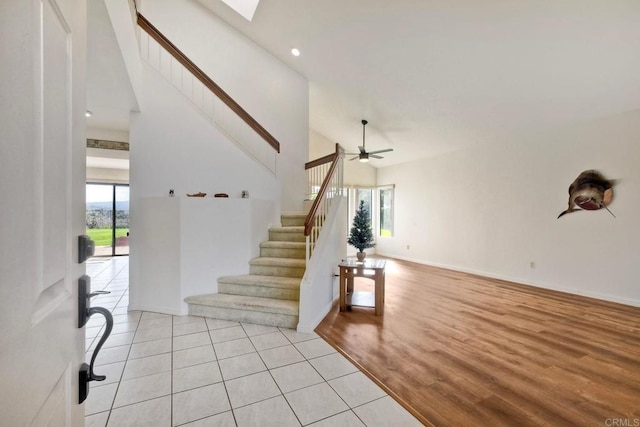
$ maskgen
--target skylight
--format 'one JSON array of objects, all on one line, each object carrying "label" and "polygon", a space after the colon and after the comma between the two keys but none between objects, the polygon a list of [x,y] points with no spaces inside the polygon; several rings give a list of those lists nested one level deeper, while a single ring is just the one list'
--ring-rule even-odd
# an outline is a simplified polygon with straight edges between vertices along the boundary
[{"label": "skylight", "polygon": [[259,0],[221,0],[226,4],[242,16],[249,21],[252,21],[254,15],[258,5]]}]

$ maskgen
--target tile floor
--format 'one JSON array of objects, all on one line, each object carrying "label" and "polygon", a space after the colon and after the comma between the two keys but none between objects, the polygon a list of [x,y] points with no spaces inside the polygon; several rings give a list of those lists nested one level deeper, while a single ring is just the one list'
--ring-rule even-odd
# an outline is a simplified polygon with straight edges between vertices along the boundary
[{"label": "tile floor", "polygon": [[[95,373],[108,376],[105,382],[91,382],[89,396],[85,404],[86,426],[199,426],[353,426],[421,426],[419,422],[340,354],[315,334],[301,334],[294,330],[190,316],[174,316],[150,312],[128,311],[128,256],[108,259],[95,258],[87,262],[87,274],[92,277],[92,290],[108,290],[111,294],[96,296],[91,305],[106,307],[112,311],[114,319],[113,332],[96,358]],[[95,314],[86,325],[86,360],[90,360],[104,325],[103,317]]]}]

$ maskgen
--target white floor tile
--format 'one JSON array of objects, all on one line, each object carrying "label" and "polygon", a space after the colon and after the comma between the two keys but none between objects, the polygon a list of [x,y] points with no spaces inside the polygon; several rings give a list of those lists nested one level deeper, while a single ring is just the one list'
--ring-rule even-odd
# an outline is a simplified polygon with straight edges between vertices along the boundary
[{"label": "white floor tile", "polygon": [[126,364],[122,379],[125,380],[136,378],[168,371],[171,371],[171,352],[137,359],[129,359]]},{"label": "white floor tile", "polygon": [[179,369],[175,369],[173,372],[173,392],[176,393],[220,382],[222,381],[222,376],[217,362],[210,362]]},{"label": "white floor tile", "polygon": [[358,372],[358,369],[352,363],[339,353],[332,354],[312,359],[310,362],[318,372],[322,375],[324,379],[328,381],[351,373]]},{"label": "white floor tile", "polygon": [[135,332],[137,328],[138,322],[139,321],[132,321],[128,322],[114,323],[112,330],[112,334],[119,334],[129,332]]},{"label": "white floor tile", "polygon": [[[102,348],[109,348],[127,345],[131,344],[134,338],[135,332],[126,332],[128,333],[111,334],[105,342]],[[97,346],[98,339],[92,345]]]},{"label": "white floor tile", "polygon": [[276,332],[279,330],[277,327],[261,325],[254,324],[248,323],[242,323],[242,326],[246,333],[250,337],[260,335],[268,333]]},{"label": "white floor tile", "polygon": [[172,326],[164,326],[162,327],[158,327],[146,329],[138,329],[134,338],[133,343],[137,343],[142,342],[156,340],[164,338],[172,338]]},{"label": "white floor tile", "polygon": [[180,350],[207,345],[211,345],[211,339],[208,332],[200,332],[191,334],[178,336],[174,336],[173,341],[173,350],[175,351]]},{"label": "white floor tile", "polygon": [[97,386],[98,384],[102,385],[116,383],[120,381],[122,376],[123,371],[125,366],[125,362],[116,362],[116,363],[104,365],[96,366],[94,369],[96,375],[105,375],[106,379],[98,383],[92,383]]},{"label": "white floor tile", "polygon": [[210,332],[211,339],[214,344],[223,342],[248,337],[241,326],[236,326],[222,329],[217,329]]},{"label": "white floor tile", "polygon": [[216,357],[212,345],[208,345],[206,346],[197,347],[173,352],[173,369],[178,369],[194,365],[215,361]]},{"label": "white floor tile", "polygon": [[172,317],[171,315],[160,313],[151,312],[145,311],[142,316],[141,318],[142,320],[149,319],[154,319],[167,318],[171,319]]},{"label": "white floor tile", "polygon": [[140,330],[152,328],[164,327],[168,326],[172,326],[172,317],[150,318],[145,318],[143,317],[140,321],[137,329]]},{"label": "white floor tile", "polygon": [[319,338],[319,337],[315,332],[311,333],[300,333],[293,329],[280,328],[281,332],[288,338],[290,342],[295,343],[306,341]]},{"label": "white floor tile", "polygon": [[[110,364],[126,360],[130,350],[130,346],[129,345],[125,346],[101,349],[96,358],[95,364],[96,366],[101,365]],[[87,360],[90,360],[92,353],[91,351],[86,354]]]},{"label": "white floor tile", "polygon": [[238,427],[300,427],[300,423],[282,395],[273,398],[265,400],[237,409],[234,411]]},{"label": "white floor tile", "polygon": [[348,405],[353,408],[380,398],[386,396],[386,392],[365,375],[361,372],[357,372],[329,381],[329,384]]},{"label": "white floor tile", "polygon": [[349,410],[339,414],[310,425],[312,427],[366,427],[362,422],[353,412]]},{"label": "white floor tile", "polygon": [[272,348],[285,346],[291,344],[281,332],[277,331],[276,332],[260,335],[254,336],[250,338],[255,348],[259,351],[268,349]]},{"label": "white floor tile", "polygon": [[129,354],[129,359],[135,359],[142,358],[159,354],[168,353],[172,352],[172,343],[171,338],[165,338],[159,340],[147,341],[139,343],[135,343],[131,346],[131,350]]},{"label": "white floor tile", "polygon": [[241,325],[239,324],[241,323],[237,322],[218,319],[217,319],[206,318],[205,320],[207,324],[209,330],[214,330],[232,327]]},{"label": "white floor tile", "polygon": [[114,407],[119,407],[171,394],[171,372],[163,372],[163,373],[121,381],[114,403]]},{"label": "white floor tile", "polygon": [[303,388],[322,383],[325,381],[308,362],[302,362],[274,369],[270,371],[274,379],[283,393],[294,391]]},{"label": "white floor tile", "polygon": [[97,414],[91,415],[85,417],[85,427],[105,427],[107,423],[110,413],[109,411],[105,411]]},{"label": "white floor tile", "polygon": [[128,312],[123,314],[117,315],[113,315],[114,326],[116,324],[131,322],[136,322],[136,325],[139,320],[140,320],[142,313],[143,312],[137,311],[131,311],[133,312]]},{"label": "white floor tile", "polygon": [[423,425],[399,404],[389,396],[387,396],[356,408],[354,410],[357,416],[364,422],[367,427],[419,427]]},{"label": "white floor tile", "polygon": [[285,397],[304,426],[305,425],[335,415],[348,409],[347,405],[343,401],[328,384],[324,383],[285,394]]},{"label": "white floor tile", "polygon": [[225,381],[236,378],[268,370],[260,357],[256,352],[225,359],[219,361],[220,370]]},{"label": "white floor tile", "polygon": [[214,344],[214,348],[218,359],[219,360],[240,355],[245,354],[251,353],[256,351],[251,342],[248,338],[241,339]]},{"label": "white floor tile", "polygon": [[294,345],[307,359],[311,359],[333,353],[336,353],[336,350],[320,338],[315,339],[294,344]]},{"label": "white floor tile", "polygon": [[85,402],[85,416],[103,412],[111,409],[118,386],[118,384],[110,384],[98,386],[94,383],[89,386],[89,393]]},{"label": "white floor tile", "polygon": [[265,363],[269,369],[275,368],[303,361],[305,359],[300,352],[292,345],[286,345],[288,346],[279,347],[262,351],[259,353]]},{"label": "white floor tile", "polygon": [[191,334],[199,332],[208,331],[207,326],[204,320],[180,324],[174,324],[173,329],[173,335],[174,337],[182,335]]},{"label": "white floor tile", "polygon": [[203,321],[206,320],[202,317],[196,316],[192,316],[186,315],[188,316],[173,316],[173,325],[184,324],[184,323],[197,322]]},{"label": "white floor tile", "polygon": [[263,372],[227,381],[225,383],[231,404],[234,409],[276,396],[281,394],[276,384],[268,372]]},{"label": "white floor tile", "polygon": [[235,419],[231,411],[227,411],[216,415],[198,420],[190,423],[184,424],[180,427],[236,427]]},{"label": "white floor tile", "polygon": [[179,425],[230,410],[229,400],[225,391],[225,386],[220,383],[178,393],[173,394],[173,425]]},{"label": "white floor tile", "polygon": [[[351,363],[314,333],[304,334],[290,329],[190,316],[175,316],[159,313],[128,311],[128,258],[118,257],[100,263],[96,269],[101,277],[91,276],[94,289],[108,289],[114,292],[108,297],[102,297],[102,303],[114,305],[114,329],[107,348],[101,349],[95,373],[108,376],[104,383],[92,383],[89,398],[85,403],[85,422],[88,427],[122,426],[157,426],[224,427],[243,426],[285,426],[313,425],[317,427],[417,426],[421,424],[365,376]],[[102,333],[104,319],[95,315],[86,326],[87,346],[96,345],[96,337]],[[87,351],[85,358],[89,361],[93,351]]]},{"label": "white floor tile", "polygon": [[111,414],[108,426],[111,427],[171,427],[171,396],[162,397],[114,409]]}]

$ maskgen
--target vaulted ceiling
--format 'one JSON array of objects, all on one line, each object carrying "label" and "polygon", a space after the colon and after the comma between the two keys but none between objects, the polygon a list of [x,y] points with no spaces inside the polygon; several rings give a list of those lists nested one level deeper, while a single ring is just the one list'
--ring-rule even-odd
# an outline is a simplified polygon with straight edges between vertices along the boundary
[{"label": "vaulted ceiling", "polygon": [[[554,1],[478,0],[332,0],[312,1],[290,0],[261,0],[251,22],[234,12],[221,0],[194,0],[216,15],[307,78],[310,84],[310,127],[353,152],[362,142],[361,118],[368,119],[367,149],[395,148],[384,159],[371,162],[375,166],[384,166],[471,146],[483,144],[640,108],[640,2],[636,0],[560,0]],[[295,46],[302,54],[295,58],[289,51]]]}]

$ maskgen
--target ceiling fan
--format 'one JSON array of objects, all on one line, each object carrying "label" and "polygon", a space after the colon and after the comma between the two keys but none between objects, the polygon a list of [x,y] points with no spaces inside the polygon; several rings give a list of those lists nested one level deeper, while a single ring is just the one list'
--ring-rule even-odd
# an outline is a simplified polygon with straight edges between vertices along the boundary
[{"label": "ceiling fan", "polygon": [[354,155],[356,156],[348,160],[352,160],[359,159],[360,162],[368,162],[370,157],[377,159],[382,159],[383,157],[376,155],[381,153],[393,151],[393,149],[391,148],[369,152],[366,151],[365,146],[365,129],[368,121],[363,119],[361,122],[363,126],[363,145],[358,147],[360,152],[358,153],[346,153],[346,155]]}]

